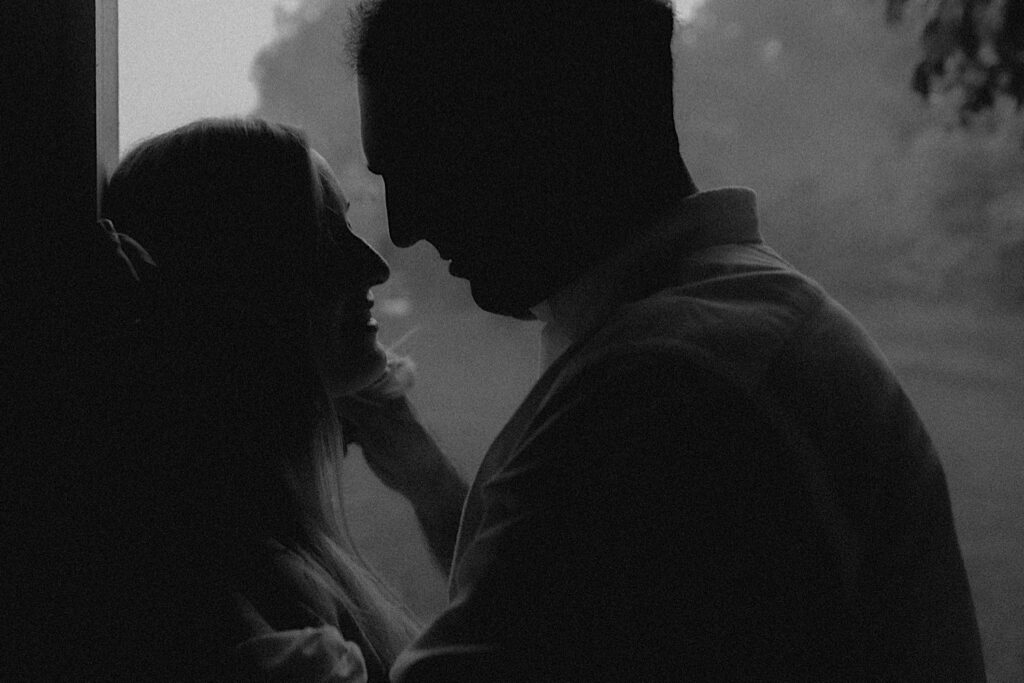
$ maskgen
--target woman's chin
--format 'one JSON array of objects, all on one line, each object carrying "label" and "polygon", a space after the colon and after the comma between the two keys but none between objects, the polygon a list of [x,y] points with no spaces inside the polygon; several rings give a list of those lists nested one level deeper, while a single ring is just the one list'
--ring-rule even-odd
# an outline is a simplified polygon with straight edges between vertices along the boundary
[{"label": "woman's chin", "polygon": [[387,363],[385,351],[379,344],[375,344],[372,350],[368,349],[366,354],[357,362],[350,356],[343,362],[339,363],[325,369],[323,379],[328,392],[332,398],[336,398],[357,392],[375,382],[387,370]]}]

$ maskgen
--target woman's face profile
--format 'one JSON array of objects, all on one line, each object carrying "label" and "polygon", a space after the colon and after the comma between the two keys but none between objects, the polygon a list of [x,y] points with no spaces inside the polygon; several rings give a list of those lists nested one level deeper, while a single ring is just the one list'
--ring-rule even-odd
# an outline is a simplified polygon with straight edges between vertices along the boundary
[{"label": "woman's face profile", "polygon": [[374,249],[352,232],[346,218],[347,202],[335,177],[326,161],[317,152],[311,152],[313,168],[321,189],[320,223],[322,256],[319,267],[323,269],[321,279],[325,290],[312,315],[313,356],[328,391],[333,397],[355,392],[371,383],[383,373],[386,367],[385,354],[377,339],[377,323],[371,314],[373,300],[370,288],[386,281],[390,274],[387,265]]}]

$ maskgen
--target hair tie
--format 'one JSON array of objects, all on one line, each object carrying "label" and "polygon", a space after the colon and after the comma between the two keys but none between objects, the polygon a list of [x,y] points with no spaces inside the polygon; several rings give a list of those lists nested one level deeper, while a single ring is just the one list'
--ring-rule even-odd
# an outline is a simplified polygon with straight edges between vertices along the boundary
[{"label": "hair tie", "polygon": [[138,241],[126,234],[118,232],[112,221],[103,217],[96,222],[96,226],[105,239],[101,258],[102,280],[99,305],[115,317],[107,320],[116,325],[115,320],[121,320],[121,324],[130,323],[146,316],[155,304],[160,279],[158,266],[150,254]]},{"label": "hair tie", "polygon": [[136,283],[142,284],[155,277],[157,265],[145,248],[134,239],[123,233],[117,232],[112,222],[105,218],[97,221],[97,226],[102,230],[110,241],[113,251],[114,266],[120,271],[122,279],[125,275]]}]

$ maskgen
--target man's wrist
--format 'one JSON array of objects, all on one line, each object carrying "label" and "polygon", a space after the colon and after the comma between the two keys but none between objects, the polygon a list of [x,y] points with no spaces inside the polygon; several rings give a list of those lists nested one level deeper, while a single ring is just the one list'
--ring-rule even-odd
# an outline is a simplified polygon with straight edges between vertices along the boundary
[{"label": "man's wrist", "polygon": [[433,507],[454,496],[461,498],[465,496],[468,486],[450,461],[438,451],[437,457],[428,458],[424,463],[424,468],[408,481],[406,488],[402,493],[416,508],[422,505]]}]

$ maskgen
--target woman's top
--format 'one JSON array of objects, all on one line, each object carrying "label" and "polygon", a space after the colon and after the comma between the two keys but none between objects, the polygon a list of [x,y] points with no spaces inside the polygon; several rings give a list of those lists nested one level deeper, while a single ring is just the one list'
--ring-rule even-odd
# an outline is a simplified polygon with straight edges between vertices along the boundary
[{"label": "woman's top", "polygon": [[361,650],[356,643],[346,640],[334,626],[325,626],[266,633],[252,637],[237,646],[235,655],[239,661],[250,664],[254,677],[260,680],[348,683],[364,683],[368,680],[366,666]]},{"label": "woman's top", "polygon": [[291,680],[357,683],[387,681],[386,669],[361,628],[337,598],[338,586],[321,567],[303,555],[275,541],[267,541],[255,554],[237,589],[231,594],[238,634],[242,636],[227,660],[241,679],[278,681]]}]

